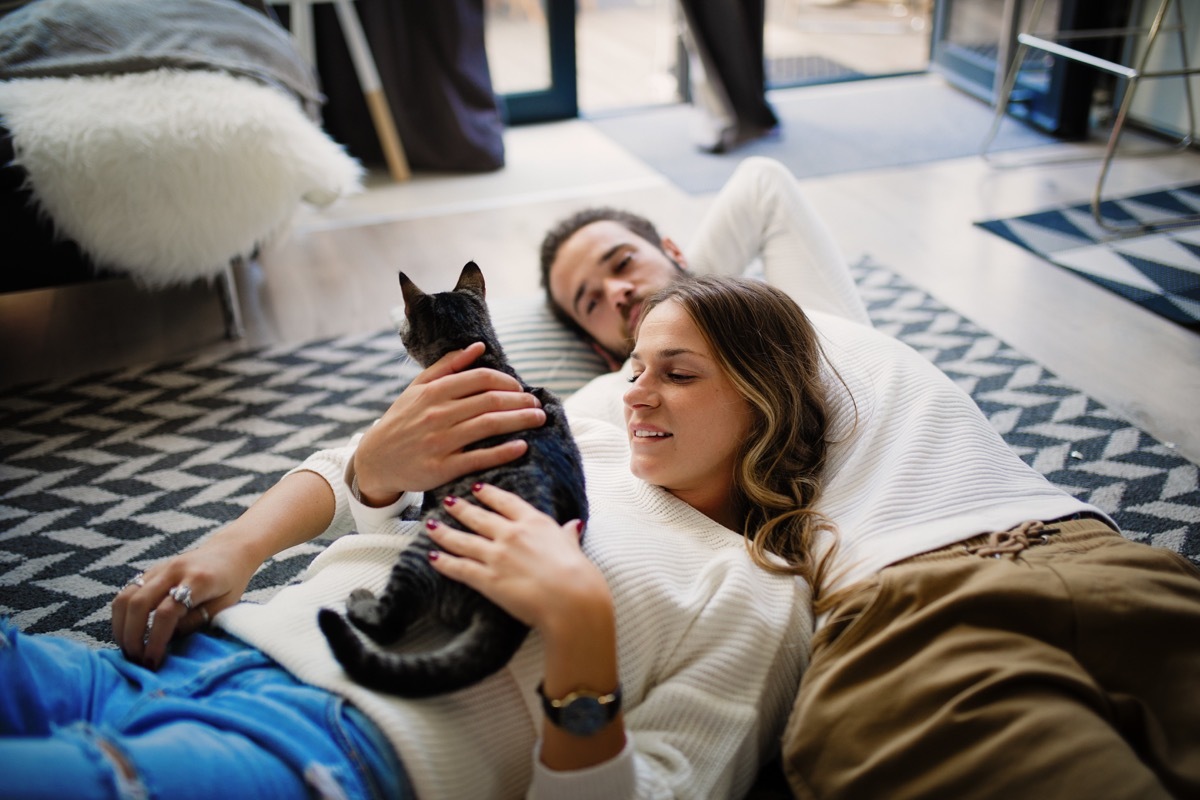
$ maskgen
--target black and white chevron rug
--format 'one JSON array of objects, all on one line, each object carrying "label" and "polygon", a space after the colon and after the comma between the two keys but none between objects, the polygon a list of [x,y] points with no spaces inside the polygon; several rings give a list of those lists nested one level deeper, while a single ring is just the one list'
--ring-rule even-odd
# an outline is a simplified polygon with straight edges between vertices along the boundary
[{"label": "black and white chevron rug", "polygon": [[[395,333],[385,332],[110,374],[64,385],[47,385],[0,395],[0,610],[26,631],[59,633],[98,646],[110,643],[109,604],[113,595],[136,571],[192,545],[242,512],[253,500],[313,450],[343,442],[383,412],[415,370],[397,357],[401,347]],[[1200,493],[1198,467],[968,321],[887,270],[867,262],[855,267],[855,275],[876,325],[922,352],[970,393],[1016,452],[1058,485],[1114,514],[1129,538],[1177,550],[1200,564]],[[264,566],[252,583],[246,599],[262,600],[296,577],[323,544],[320,540],[287,550]]]},{"label": "black and white chevron rug", "polygon": [[[1200,333],[1200,222],[1190,227],[1152,229],[1128,235],[1117,235],[1099,226],[1093,217],[1089,202],[1010,218],[977,222],[976,224],[1155,313]],[[1193,217],[1200,212],[1200,184],[1190,184],[1104,201],[1099,209],[1110,225],[1130,227]]]}]

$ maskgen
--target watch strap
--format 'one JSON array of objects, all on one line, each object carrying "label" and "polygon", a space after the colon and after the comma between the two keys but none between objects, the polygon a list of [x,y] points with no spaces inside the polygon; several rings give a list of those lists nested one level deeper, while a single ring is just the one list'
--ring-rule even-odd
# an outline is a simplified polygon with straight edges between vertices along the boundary
[{"label": "watch strap", "polygon": [[561,699],[547,697],[544,690],[544,681],[537,688],[546,718],[553,724],[575,735],[588,736],[597,732],[616,717],[622,706],[622,690],[619,684],[612,692],[602,693],[586,690],[574,690]]}]

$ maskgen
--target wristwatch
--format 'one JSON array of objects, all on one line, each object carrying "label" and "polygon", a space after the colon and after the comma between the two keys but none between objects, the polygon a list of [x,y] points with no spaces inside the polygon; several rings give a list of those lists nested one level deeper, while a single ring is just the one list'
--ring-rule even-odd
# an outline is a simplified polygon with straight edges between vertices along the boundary
[{"label": "wristwatch", "polygon": [[561,699],[553,699],[546,696],[543,682],[537,686],[537,691],[542,700],[543,709],[547,719],[556,726],[575,736],[587,737],[595,734],[615,718],[621,707],[622,694],[620,685],[612,692],[604,694],[583,690],[574,691]]}]

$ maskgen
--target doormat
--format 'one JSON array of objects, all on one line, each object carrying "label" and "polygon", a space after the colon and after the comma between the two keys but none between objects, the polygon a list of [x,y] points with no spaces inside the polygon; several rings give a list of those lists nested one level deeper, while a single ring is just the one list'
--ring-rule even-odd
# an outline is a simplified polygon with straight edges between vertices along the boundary
[{"label": "doormat", "polygon": [[[595,128],[688,193],[703,194],[719,191],[744,157],[759,155],[783,162],[797,178],[803,178],[918,164],[977,155],[993,120],[993,111],[987,104],[955,88],[935,74],[850,81],[769,91],[767,96],[780,122],[779,135],[751,141],[725,154],[704,153],[695,145],[700,112],[689,105],[673,105],[588,120]],[[1006,115],[991,149],[997,152],[1052,144],[1058,141]]]},{"label": "doormat", "polygon": [[821,84],[866,78],[865,74],[831,59],[818,55],[795,56],[768,58],[765,63],[767,88],[782,88],[813,84]]},{"label": "doormat", "polygon": [[[979,222],[975,224],[1187,328],[1200,332],[1200,222],[1194,227],[1155,231],[1133,236],[1118,236],[1100,227],[1093,218],[1089,202],[1012,218]],[[1200,183],[1108,200],[1100,204],[1103,217],[1119,225],[1200,213]]]}]

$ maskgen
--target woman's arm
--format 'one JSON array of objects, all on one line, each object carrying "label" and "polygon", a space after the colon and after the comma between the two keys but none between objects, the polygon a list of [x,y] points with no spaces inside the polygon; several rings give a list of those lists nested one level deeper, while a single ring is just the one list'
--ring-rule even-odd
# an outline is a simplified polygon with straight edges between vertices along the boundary
[{"label": "woman's arm", "polygon": [[[611,593],[602,572],[583,554],[579,541],[583,526],[576,520],[562,525],[513,494],[483,483],[474,494],[487,509],[464,501],[448,505],[448,512],[474,535],[438,525],[429,534],[442,549],[433,563],[439,573],[469,585],[541,634],[544,646],[544,691],[547,697],[562,698],[580,689],[605,695],[619,688],[615,615]],[[605,762],[619,755],[626,744],[623,717],[619,714],[593,736],[575,736],[546,720],[543,725],[540,759],[547,768],[560,771],[578,770]]]},{"label": "woman's arm", "polygon": [[[301,471],[287,475],[255,502],[246,512],[192,550],[145,571],[142,586],[126,586],[113,601],[113,635],[127,658],[155,669],[163,661],[169,641],[177,633],[189,633],[203,625],[206,612],[209,617],[239,601],[253,575],[265,560],[289,547],[310,540],[324,531],[334,517],[335,497],[329,483],[315,472]],[[174,586],[187,586],[191,591],[193,609],[189,611],[167,594]],[[155,616],[150,635],[146,639],[147,623],[152,612]]]},{"label": "woman's arm", "polygon": [[[194,549],[144,571],[141,585],[127,585],[113,601],[113,636],[128,658],[157,669],[173,636],[200,628],[209,617],[239,601],[252,576],[265,560],[287,548],[321,535],[347,505],[348,481],[358,477],[363,503],[374,506],[390,506],[407,491],[423,491],[467,472],[506,463],[526,451],[522,440],[492,448],[464,451],[465,446],[484,437],[531,428],[544,423],[545,414],[515,378],[493,370],[469,369],[485,348],[480,342],[449,354],[419,374],[361,440],[341,449],[314,454],[301,468],[288,474],[233,522]],[[179,585],[190,589],[191,610],[168,594]]]}]

